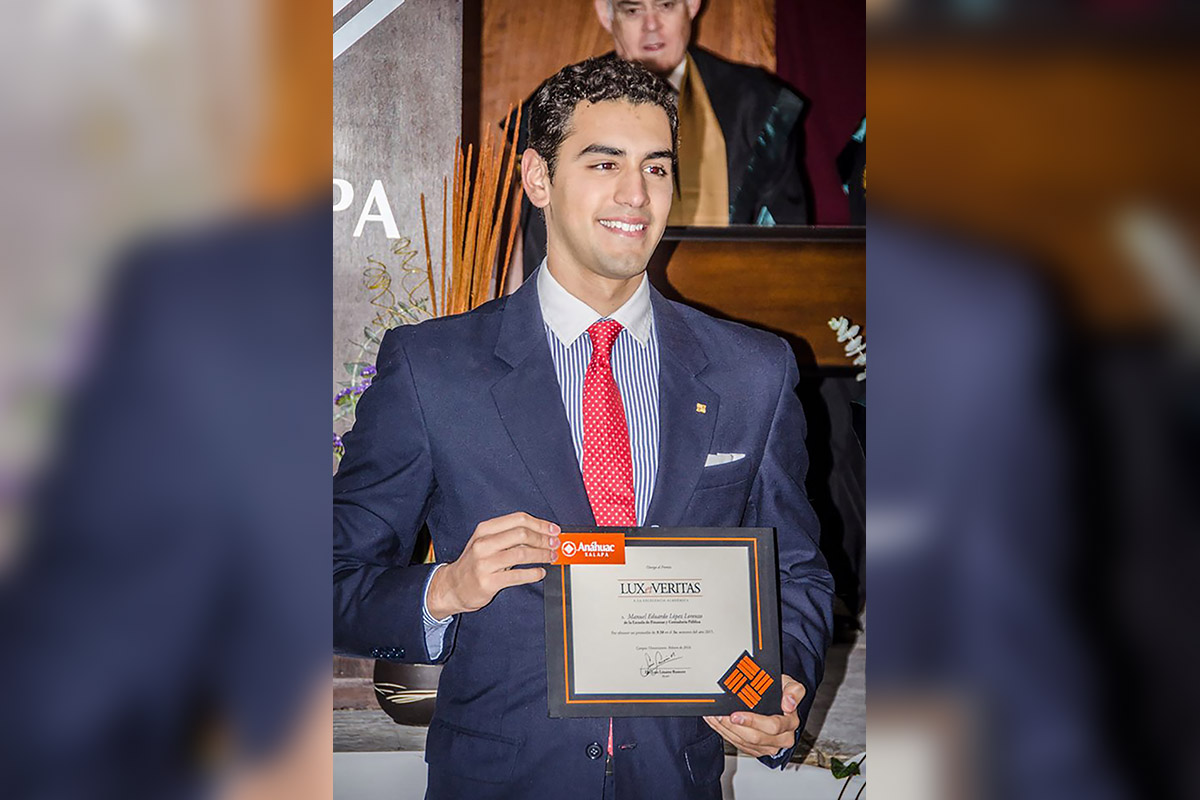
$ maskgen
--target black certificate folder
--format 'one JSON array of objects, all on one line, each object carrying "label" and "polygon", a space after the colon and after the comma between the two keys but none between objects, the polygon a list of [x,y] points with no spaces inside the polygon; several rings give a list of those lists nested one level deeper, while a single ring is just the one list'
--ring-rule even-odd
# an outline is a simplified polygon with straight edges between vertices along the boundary
[{"label": "black certificate folder", "polygon": [[598,527],[563,532],[608,534],[624,534],[624,563],[577,563],[550,567],[544,583],[549,715],[556,718],[594,717],[726,715],[740,710],[766,714],[780,714],[781,680],[777,568],[773,528],[620,528]]}]

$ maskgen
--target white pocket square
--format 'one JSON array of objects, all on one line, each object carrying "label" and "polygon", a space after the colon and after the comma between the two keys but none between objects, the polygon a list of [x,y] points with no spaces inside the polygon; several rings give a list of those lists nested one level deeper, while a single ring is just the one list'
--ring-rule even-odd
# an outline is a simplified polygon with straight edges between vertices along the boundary
[{"label": "white pocket square", "polygon": [[743,459],[746,455],[743,453],[715,453],[713,454],[708,454],[706,459],[705,468],[734,462]]}]

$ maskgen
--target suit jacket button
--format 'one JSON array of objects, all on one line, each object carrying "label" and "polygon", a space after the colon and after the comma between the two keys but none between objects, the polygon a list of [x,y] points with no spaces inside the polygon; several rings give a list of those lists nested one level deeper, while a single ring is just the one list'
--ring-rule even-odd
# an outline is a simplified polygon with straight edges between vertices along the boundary
[{"label": "suit jacket button", "polygon": [[599,759],[603,754],[603,749],[598,742],[592,742],[587,745],[585,752],[588,758],[594,760]]}]

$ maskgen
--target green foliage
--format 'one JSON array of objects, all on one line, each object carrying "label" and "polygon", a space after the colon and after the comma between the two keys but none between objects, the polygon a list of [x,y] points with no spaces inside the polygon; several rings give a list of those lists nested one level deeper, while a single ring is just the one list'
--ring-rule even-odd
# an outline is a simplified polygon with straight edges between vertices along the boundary
[{"label": "green foliage", "polygon": [[[865,761],[867,755],[863,754],[857,761],[844,762],[835,757],[831,757],[830,770],[835,779],[845,781],[839,794],[837,800],[842,800],[854,777],[861,775],[861,766]],[[863,782],[855,796],[855,800],[859,798],[865,789],[867,783]]]},{"label": "green foliage", "polygon": [[395,284],[387,264],[372,257],[368,258],[369,265],[364,271],[364,287],[370,295],[370,304],[375,314],[362,330],[362,340],[349,342],[356,352],[351,359],[342,363],[349,379],[337,382],[341,389],[334,398],[334,463],[339,463],[344,452],[338,437],[353,426],[357,403],[363,391],[369,386],[374,375],[374,362],[386,331],[399,325],[415,323],[431,316],[427,299],[416,296],[424,286],[423,271],[407,266],[417,252],[409,247],[408,240],[404,238],[392,252],[404,259],[400,265],[403,274],[400,282]]}]

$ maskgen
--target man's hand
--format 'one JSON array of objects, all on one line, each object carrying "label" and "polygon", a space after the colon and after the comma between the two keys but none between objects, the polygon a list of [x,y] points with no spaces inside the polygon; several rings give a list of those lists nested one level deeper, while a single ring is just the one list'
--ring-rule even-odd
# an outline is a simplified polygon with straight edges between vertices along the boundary
[{"label": "man's hand", "polygon": [[791,747],[795,742],[795,733],[799,725],[797,707],[806,694],[806,688],[786,674],[782,678],[781,715],[764,715],[740,711],[726,717],[704,716],[705,722],[726,740],[745,753],[756,757],[776,755],[781,749]]},{"label": "man's hand", "polygon": [[502,588],[541,581],[546,575],[545,569],[538,567],[512,569],[517,564],[551,563],[555,556],[560,528],[553,523],[535,518],[522,511],[479,522],[459,559],[436,571],[427,590],[426,604],[430,614],[437,620],[466,611],[476,611],[487,605]]}]

